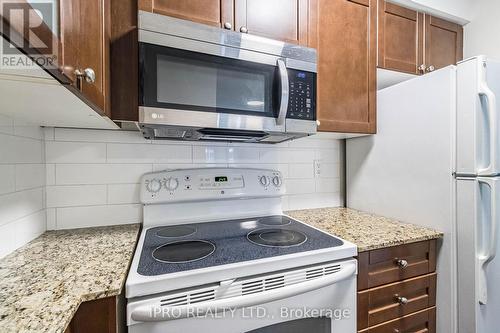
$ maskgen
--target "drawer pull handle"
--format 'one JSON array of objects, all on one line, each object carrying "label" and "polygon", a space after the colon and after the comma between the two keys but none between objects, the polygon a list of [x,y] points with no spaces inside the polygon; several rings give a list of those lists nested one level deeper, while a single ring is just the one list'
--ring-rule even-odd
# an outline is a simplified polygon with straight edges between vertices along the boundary
[{"label": "drawer pull handle", "polygon": [[400,329],[395,328],[394,331],[394,333],[401,333]]},{"label": "drawer pull handle", "polygon": [[396,259],[396,264],[400,269],[404,269],[408,267],[408,263],[407,260],[401,259]]},{"label": "drawer pull handle", "polygon": [[396,295],[395,294],[395,298],[397,302],[401,305],[405,305],[408,304],[408,299],[405,297],[400,296]]}]

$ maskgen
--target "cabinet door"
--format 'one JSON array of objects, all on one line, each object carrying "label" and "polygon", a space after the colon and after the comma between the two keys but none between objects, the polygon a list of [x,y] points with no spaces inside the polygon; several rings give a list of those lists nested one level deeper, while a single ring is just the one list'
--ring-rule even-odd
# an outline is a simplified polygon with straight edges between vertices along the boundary
[{"label": "cabinet door", "polygon": [[109,105],[109,86],[109,30],[110,0],[78,0],[79,8],[80,25],[78,51],[78,59],[79,69],[82,71],[89,69],[95,73],[95,78],[94,82],[89,82],[81,77],[80,82],[81,91],[85,96],[100,109],[108,113]]},{"label": "cabinet door", "polygon": [[419,66],[423,64],[423,14],[417,12],[385,1],[386,0],[380,0],[379,5],[378,60],[378,67],[405,72],[413,74],[420,74]]},{"label": "cabinet door", "polygon": [[142,10],[156,13],[174,17],[214,26],[223,27],[226,23],[230,23],[226,27],[232,28],[233,24],[233,0],[153,0],[139,0],[139,9]]},{"label": "cabinet door", "polygon": [[454,64],[463,59],[463,27],[457,24],[450,22],[429,15],[425,15],[425,32],[426,36],[425,47],[425,62],[429,71],[434,70],[431,68],[438,69],[453,64]]},{"label": "cabinet door", "polygon": [[308,0],[235,0],[235,30],[238,31],[262,36],[287,42],[305,45],[307,44],[308,14]]},{"label": "cabinet door", "polygon": [[318,118],[320,122],[319,131],[355,133],[376,133],[376,34],[377,4],[376,0],[311,0],[311,17],[316,20],[315,28],[317,36],[311,38],[311,46],[318,48],[318,91],[317,102]]}]

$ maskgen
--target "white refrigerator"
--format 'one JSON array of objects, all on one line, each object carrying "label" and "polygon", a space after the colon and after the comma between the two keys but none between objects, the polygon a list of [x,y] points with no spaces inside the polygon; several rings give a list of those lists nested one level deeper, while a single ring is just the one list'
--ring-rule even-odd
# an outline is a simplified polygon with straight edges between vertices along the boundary
[{"label": "white refrigerator", "polygon": [[378,133],[373,136],[348,139],[346,144],[347,182],[346,190],[348,207],[391,217],[407,222],[438,229],[444,232],[444,238],[438,242],[437,333],[487,333],[500,332],[500,254],[495,259],[499,234],[500,200],[500,113],[500,63],[483,56],[479,56],[379,91],[377,97]]}]

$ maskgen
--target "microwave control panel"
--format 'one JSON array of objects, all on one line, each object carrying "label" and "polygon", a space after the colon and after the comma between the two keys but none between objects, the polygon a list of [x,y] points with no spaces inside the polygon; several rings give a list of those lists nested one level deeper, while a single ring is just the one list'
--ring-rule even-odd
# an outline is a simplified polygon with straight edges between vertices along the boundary
[{"label": "microwave control panel", "polygon": [[315,103],[316,89],[315,85],[316,79],[316,75],[315,73],[296,70],[292,69],[288,69],[289,83],[289,105],[288,107],[287,118],[306,120],[316,120],[316,107]]}]

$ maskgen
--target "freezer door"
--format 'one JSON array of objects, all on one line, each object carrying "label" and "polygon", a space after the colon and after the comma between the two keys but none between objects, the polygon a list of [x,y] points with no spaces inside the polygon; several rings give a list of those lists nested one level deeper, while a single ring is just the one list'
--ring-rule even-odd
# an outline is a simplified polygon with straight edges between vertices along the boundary
[{"label": "freezer door", "polygon": [[495,258],[497,251],[499,217],[496,210],[500,207],[500,197],[498,193],[500,189],[500,178],[477,177],[479,178],[458,178],[456,186],[457,228],[458,294],[458,321],[459,333],[472,333],[495,332],[500,323],[498,315],[500,311],[500,283],[500,260]]},{"label": "freezer door", "polygon": [[456,173],[460,175],[469,175],[492,176],[500,174],[500,165],[499,122],[500,118],[498,110],[497,96],[500,96],[500,62],[490,60],[483,56],[478,56],[459,63],[457,67],[457,116],[456,145]]}]

